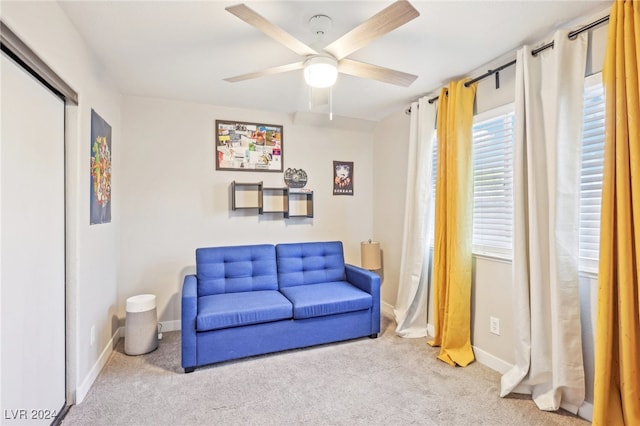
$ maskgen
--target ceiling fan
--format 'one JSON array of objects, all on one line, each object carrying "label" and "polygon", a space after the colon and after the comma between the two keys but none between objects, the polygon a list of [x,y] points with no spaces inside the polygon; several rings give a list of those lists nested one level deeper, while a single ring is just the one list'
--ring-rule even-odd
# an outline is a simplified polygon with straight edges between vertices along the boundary
[{"label": "ceiling fan", "polygon": [[[269,21],[244,4],[227,7],[226,10],[306,59],[301,61],[224,79],[229,82],[237,82],[296,70],[304,69],[305,80],[310,87],[317,88],[331,87],[335,83],[338,73],[342,73],[354,76],[407,87],[413,83],[417,76],[399,71],[346,58],[351,54],[375,40],[419,16],[419,12],[406,0],[398,0],[325,47],[320,53]],[[323,15],[316,15],[310,20],[325,21],[331,22],[329,18]]]}]

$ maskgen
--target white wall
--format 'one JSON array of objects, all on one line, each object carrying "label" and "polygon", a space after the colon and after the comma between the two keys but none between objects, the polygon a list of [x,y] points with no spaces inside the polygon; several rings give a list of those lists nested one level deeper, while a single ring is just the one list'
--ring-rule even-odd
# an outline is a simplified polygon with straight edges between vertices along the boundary
[{"label": "white wall", "polygon": [[[393,306],[397,295],[404,209],[409,117],[400,111],[382,120],[376,128],[374,161],[376,172],[374,179],[374,234],[376,239],[380,240],[385,251],[384,274],[385,279],[382,294],[383,305]],[[477,359],[495,369],[503,371],[515,362],[513,350],[515,338],[511,322],[513,311],[511,303],[512,291],[511,262],[474,255],[473,263],[472,312],[472,343],[475,349]],[[596,308],[597,281],[594,277],[580,276],[580,292],[582,323],[583,351],[586,383],[586,401],[593,402],[594,334]],[[475,113],[483,112],[514,101],[515,94],[514,87],[515,67],[511,66],[500,73],[500,88],[496,90],[494,77],[480,81],[476,95]],[[587,74],[598,72],[602,69],[607,32],[606,25],[592,31],[590,35],[590,48],[588,57]],[[510,52],[490,63],[469,72],[468,77],[475,77],[510,61],[515,58],[515,52]],[[489,333],[489,320],[491,316],[501,318],[501,335],[497,336]],[[608,10],[577,21],[578,27],[591,22],[607,14]],[[429,292],[428,324],[433,325],[433,285]],[[587,411],[579,413],[588,418],[591,414]]]},{"label": "white wall", "polygon": [[403,111],[399,111],[379,123],[376,127],[374,138],[374,165],[375,173],[373,178],[374,198],[374,235],[376,240],[380,242],[382,253],[382,270],[380,271],[382,280],[381,295],[382,306],[388,310],[395,305],[398,289],[398,283],[400,271],[400,260],[402,249],[402,238],[404,222],[404,210],[406,195],[407,164],[410,117]]},{"label": "white wall", "polygon": [[[360,265],[360,241],[373,237],[373,123],[356,120],[337,120],[332,124],[325,115],[320,121],[327,127],[321,128],[306,124],[313,121],[285,114],[237,109],[190,103],[137,97],[125,97],[123,105],[123,143],[119,148],[123,159],[114,172],[127,184],[121,188],[122,220],[119,248],[120,261],[118,307],[122,319],[126,298],[136,294],[149,292],[157,295],[159,319],[164,322],[178,321],[180,317],[180,294],[184,275],[195,271],[195,249],[204,246],[310,241],[343,240],[346,262]],[[250,182],[261,181],[270,186],[284,186],[282,173],[215,171],[214,131],[216,119],[283,124],[284,168],[303,168],[308,174],[308,188],[314,190],[314,218],[282,218],[282,214],[258,214],[254,210],[231,211],[229,186],[232,181]],[[332,160],[354,161],[354,196],[332,196]]]},{"label": "white wall", "polygon": [[[104,79],[101,67],[56,2],[10,2],[2,1],[2,21],[12,30],[64,80],[79,94],[78,107],[67,108],[66,130],[67,226],[67,293],[68,313],[67,334],[68,343],[67,356],[69,360],[68,379],[72,391],[68,398],[72,402],[74,398],[73,391],[78,387],[78,399],[82,400],[99,369],[103,352],[109,352],[114,329],[112,321],[116,313],[117,293],[117,237],[120,215],[118,210],[121,181],[120,176],[113,176],[113,223],[89,227],[90,110],[95,109],[112,127],[113,160],[117,165],[121,160],[120,98],[110,83]],[[96,341],[90,344],[91,326],[95,326]]]}]

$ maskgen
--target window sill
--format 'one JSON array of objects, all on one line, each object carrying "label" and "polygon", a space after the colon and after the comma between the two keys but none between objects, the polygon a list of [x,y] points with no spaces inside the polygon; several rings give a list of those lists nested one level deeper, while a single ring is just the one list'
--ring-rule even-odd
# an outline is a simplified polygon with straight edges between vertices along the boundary
[{"label": "window sill", "polygon": [[502,255],[493,253],[489,254],[490,253],[479,253],[473,252],[472,257],[486,260],[495,261],[503,263],[507,263],[511,264],[512,263],[512,259],[506,255]]},{"label": "window sill", "polygon": [[[506,255],[502,255],[493,253],[475,253],[475,252],[471,254],[473,258],[497,262],[504,263],[512,264],[514,260]],[[598,279],[598,275],[597,271],[589,269],[579,269],[578,273],[579,277],[582,277],[596,280]]]},{"label": "window sill", "polygon": [[[511,256],[493,253],[479,252],[472,252],[472,257],[477,259],[481,259],[485,260],[511,264],[514,262]],[[581,278],[582,277],[598,280],[598,274],[596,270],[588,269],[579,269],[578,274]],[[434,247],[431,244],[430,249],[431,253],[433,254]]]}]

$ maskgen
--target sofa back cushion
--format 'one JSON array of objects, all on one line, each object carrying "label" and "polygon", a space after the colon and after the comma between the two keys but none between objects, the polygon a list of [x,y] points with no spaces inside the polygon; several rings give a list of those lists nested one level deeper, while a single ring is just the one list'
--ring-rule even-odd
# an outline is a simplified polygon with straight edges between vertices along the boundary
[{"label": "sofa back cushion", "polygon": [[280,288],[345,280],[345,268],[342,242],[338,241],[331,242],[320,242],[279,244],[276,246],[278,279]]},{"label": "sofa back cushion", "polygon": [[244,246],[236,246],[201,248],[196,249],[196,272],[198,280],[198,297],[224,293],[243,292],[258,290],[278,290],[275,252],[275,247],[271,245],[248,245]]}]

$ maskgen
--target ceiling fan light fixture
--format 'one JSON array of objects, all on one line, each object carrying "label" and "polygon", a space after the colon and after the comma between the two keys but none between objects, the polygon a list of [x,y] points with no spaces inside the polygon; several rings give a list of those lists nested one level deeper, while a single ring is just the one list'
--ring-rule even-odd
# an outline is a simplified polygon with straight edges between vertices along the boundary
[{"label": "ceiling fan light fixture", "polygon": [[333,57],[317,55],[319,56],[313,56],[307,59],[304,64],[304,77],[307,84],[314,88],[325,88],[333,86],[337,79],[338,74],[337,65],[337,60]]}]

